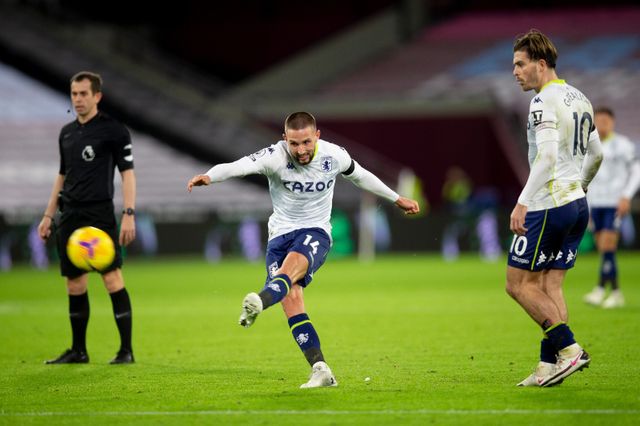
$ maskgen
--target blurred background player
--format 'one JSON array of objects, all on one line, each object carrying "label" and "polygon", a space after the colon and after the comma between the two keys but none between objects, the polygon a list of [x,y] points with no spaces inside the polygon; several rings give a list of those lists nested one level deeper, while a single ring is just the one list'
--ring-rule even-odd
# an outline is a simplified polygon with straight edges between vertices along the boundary
[{"label": "blurred background player", "polygon": [[[635,146],[627,137],[615,132],[615,117],[612,109],[605,107],[595,109],[595,124],[602,143],[604,158],[599,172],[590,185],[587,195],[591,212],[591,217],[594,228],[597,249],[601,256],[600,272],[598,285],[583,298],[586,303],[607,308],[624,307],[624,296],[619,288],[616,255],[620,233],[621,222],[630,211],[631,201],[640,184],[640,161],[637,155]],[[607,284],[612,288],[609,296],[605,298],[606,294],[605,289]]]},{"label": "blurred background player", "polygon": [[[116,253],[113,263],[101,273],[104,284],[111,297],[115,319],[121,339],[121,346],[111,364],[134,363],[131,341],[132,317],[130,299],[121,274],[122,259],[120,245],[127,245],[135,239],[135,229],[134,214],[136,187],[130,134],[126,127],[98,110],[98,104],[102,97],[102,78],[97,73],[82,71],[71,78],[71,101],[78,118],[63,127],[59,135],[60,165],[46,209],[38,228],[40,238],[47,240],[51,234],[54,217],[59,207],[61,214],[56,231],[57,246],[60,258],[61,274],[66,277],[67,289],[69,297],[69,316],[73,335],[72,346],[57,358],[45,362],[49,364],[84,363],[90,362],[86,347],[86,332],[90,310],[87,290],[88,274],[71,263],[67,256],[66,249],[67,240],[75,229],[86,226],[94,226],[108,233],[114,242]],[[121,174],[124,206],[119,236],[114,211],[114,170],[116,165]]]},{"label": "blurred background player", "polygon": [[471,180],[465,171],[461,168],[457,166],[452,166],[447,170],[444,184],[442,190],[442,197],[445,203],[446,209],[448,214],[449,220],[443,232],[441,252],[445,260],[454,260],[458,258],[460,253],[459,240],[462,233],[467,231],[470,225],[471,219],[471,204],[470,200],[472,193],[472,185]]},{"label": "blurred background player", "polygon": [[574,266],[578,246],[588,224],[588,208],[585,191],[598,169],[603,156],[598,135],[593,124],[593,108],[584,94],[557,77],[555,69],[558,53],[551,40],[537,30],[531,30],[515,40],[513,52],[513,74],[524,91],[534,90],[537,94],[531,99],[527,126],[528,134],[530,173],[510,218],[510,229],[515,233],[508,256],[506,290],[542,328],[544,335],[541,345],[540,362],[534,372],[517,386],[551,386],[559,383],[572,373],[586,367],[590,361],[589,355],[575,340],[567,323],[568,313],[562,289],[562,284],[567,270]]},{"label": "blurred background player", "polygon": [[314,116],[306,112],[295,112],[285,119],[283,139],[275,144],[234,162],[214,166],[206,174],[194,176],[188,183],[188,192],[194,187],[223,181],[233,177],[241,177],[251,174],[267,175],[274,211],[269,220],[269,233],[266,258],[267,277],[265,285],[259,294],[250,292],[244,299],[239,324],[245,327],[250,327],[262,311],[281,301],[292,335],[312,368],[311,378],[301,388],[336,386],[337,382],[323,356],[318,335],[304,308],[303,291],[312,280],[315,272],[323,265],[332,243],[330,222],[333,194],[337,177],[341,175],[360,187],[392,202],[408,214],[415,214],[420,211],[416,201],[399,196],[375,176],[353,160],[343,148],[321,139]]},{"label": "blurred background player", "polygon": [[[452,166],[447,170],[442,191],[442,196],[448,215],[448,222],[444,229],[441,250],[443,258],[448,261],[457,260],[460,254],[460,240],[466,239],[470,240],[470,246],[477,246],[480,255],[484,260],[491,261],[497,260],[501,254],[500,239],[498,232],[497,208],[498,204],[498,196],[495,188],[488,186],[483,186],[475,188],[468,174],[460,166]],[[471,239],[474,229],[476,240]]]}]

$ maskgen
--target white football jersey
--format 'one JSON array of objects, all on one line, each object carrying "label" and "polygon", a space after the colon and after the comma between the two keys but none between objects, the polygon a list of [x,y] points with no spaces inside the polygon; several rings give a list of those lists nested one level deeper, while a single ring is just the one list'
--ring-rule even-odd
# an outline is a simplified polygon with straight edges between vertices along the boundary
[{"label": "white football jersey", "polygon": [[593,122],[593,108],[586,96],[576,88],[566,84],[564,80],[553,80],[545,85],[539,93],[531,100],[527,125],[528,133],[528,155],[530,167],[534,164],[538,151],[536,143],[536,130],[547,129],[556,129],[559,135],[557,160],[554,168],[548,172],[549,178],[543,186],[534,194],[528,207],[528,211],[534,211],[563,206],[586,195],[581,186],[581,171],[584,158],[587,151],[587,146],[591,133],[596,131]]},{"label": "white football jersey", "polygon": [[598,173],[589,185],[587,196],[590,207],[617,207],[618,203],[623,196],[629,182],[632,164],[636,161],[636,147],[626,136],[614,133],[606,139],[602,140],[603,160]]},{"label": "white football jersey", "polygon": [[297,229],[318,227],[325,230],[331,238],[331,229],[330,220],[332,208],[333,195],[337,176],[350,168],[352,160],[346,150],[332,143],[319,139],[316,145],[315,154],[311,162],[305,165],[299,165],[289,153],[286,141],[282,140],[242,159],[246,174],[262,174],[267,177],[274,210],[269,219],[268,226],[270,239]]}]

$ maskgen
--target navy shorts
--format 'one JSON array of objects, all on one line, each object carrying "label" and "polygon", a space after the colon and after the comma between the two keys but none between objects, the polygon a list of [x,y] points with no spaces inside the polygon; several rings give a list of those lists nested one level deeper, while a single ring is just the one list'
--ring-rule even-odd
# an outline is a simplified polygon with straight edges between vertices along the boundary
[{"label": "navy shorts", "polygon": [[618,231],[620,228],[621,222],[620,218],[616,217],[616,208],[601,207],[591,208],[591,216],[593,223],[595,232],[600,232],[598,231],[605,230]]},{"label": "navy shorts", "polygon": [[122,266],[122,257],[119,243],[118,226],[115,218],[113,202],[108,201],[104,202],[94,203],[79,207],[64,205],[62,209],[62,213],[56,231],[56,236],[58,252],[60,260],[61,275],[71,279],[76,278],[88,272],[78,268],[68,259],[66,249],[67,242],[72,233],[78,228],[86,226],[94,226],[104,231],[112,238],[115,248],[115,257],[113,263],[100,273],[104,274],[119,268]]},{"label": "navy shorts", "polygon": [[588,224],[589,216],[588,205],[585,197],[560,207],[526,213],[525,221],[526,234],[522,236],[514,235],[508,255],[508,265],[516,268],[537,271],[552,269],[571,269],[574,265],[578,248]]},{"label": "navy shorts", "polygon": [[300,229],[275,237],[268,242],[266,256],[267,284],[276,274],[277,270],[281,267],[284,260],[288,253],[292,252],[296,252],[305,256],[309,263],[308,269],[305,275],[297,284],[305,287],[312,281],[314,273],[323,265],[331,246],[331,240],[325,231],[320,228],[310,228],[306,229]]}]

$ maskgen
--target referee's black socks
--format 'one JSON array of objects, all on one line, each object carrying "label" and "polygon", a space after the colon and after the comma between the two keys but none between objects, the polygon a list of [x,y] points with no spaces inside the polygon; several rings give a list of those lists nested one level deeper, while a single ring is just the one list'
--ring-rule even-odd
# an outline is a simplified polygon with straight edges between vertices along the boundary
[{"label": "referee's black socks", "polygon": [[114,315],[121,339],[121,350],[132,351],[131,339],[132,331],[132,313],[130,299],[126,288],[122,288],[122,289],[110,294],[112,302]]},{"label": "referee's black socks", "polygon": [[90,311],[89,301],[87,291],[83,294],[77,295],[69,295],[69,315],[72,331],[72,349],[81,352],[86,352],[86,331],[88,323]]}]

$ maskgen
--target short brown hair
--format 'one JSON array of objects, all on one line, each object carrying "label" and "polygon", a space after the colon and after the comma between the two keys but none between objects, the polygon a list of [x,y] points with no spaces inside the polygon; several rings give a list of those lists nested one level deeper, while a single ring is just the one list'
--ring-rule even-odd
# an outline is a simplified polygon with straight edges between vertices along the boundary
[{"label": "short brown hair", "polygon": [[594,109],[594,114],[596,114],[600,113],[609,115],[611,118],[615,118],[614,112],[613,111],[610,107],[606,106],[600,106]]},{"label": "short brown hair", "polygon": [[89,80],[91,83],[91,89],[93,94],[100,93],[102,90],[102,77],[98,74],[93,72],[87,71],[82,71],[77,73],[71,78],[70,83],[83,81],[84,80]]},{"label": "short brown hair", "polygon": [[307,127],[312,126],[314,129],[317,128],[315,119],[313,115],[307,112],[294,112],[287,117],[284,125],[285,131],[288,129],[295,130],[299,130],[304,129]]},{"label": "short brown hair", "polygon": [[532,29],[525,34],[518,36],[515,41],[513,51],[526,51],[530,58],[534,60],[539,60],[544,59],[548,67],[555,68],[558,55],[557,49],[549,38],[538,30]]}]

